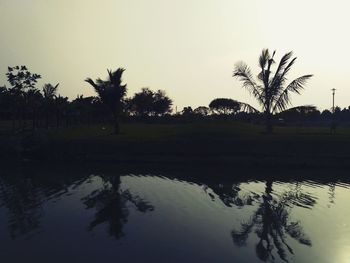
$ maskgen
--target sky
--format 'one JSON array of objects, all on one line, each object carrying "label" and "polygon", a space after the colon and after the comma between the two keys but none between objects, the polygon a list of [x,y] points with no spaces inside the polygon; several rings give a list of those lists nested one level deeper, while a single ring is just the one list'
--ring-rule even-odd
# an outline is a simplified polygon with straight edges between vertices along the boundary
[{"label": "sky", "polygon": [[31,72],[41,74],[42,78],[38,84],[39,89],[45,83],[60,84],[59,93],[73,99],[79,94],[86,96],[95,95],[93,89],[83,80],[88,77],[94,78],[107,78],[107,69],[126,68],[123,79],[128,85],[128,95],[131,96],[143,87],[165,90],[174,102],[174,107],[180,110],[185,106],[207,106],[213,98],[231,98],[258,106],[256,102],[232,75],[235,63],[243,61],[250,65],[254,73],[258,74],[258,58],[263,48],[275,49],[277,59],[287,52],[292,50],[298,59],[289,76],[290,80],[303,74],[315,74],[303,93],[292,97],[293,106],[306,105],[314,105],[321,109],[331,108],[332,99],[331,89],[336,88],[336,104],[342,108],[350,106],[350,41],[349,32],[350,18],[349,14],[350,2],[346,0],[325,1],[321,0],[150,0],[0,0],[0,85],[6,84],[6,76],[7,66],[26,65]]}]

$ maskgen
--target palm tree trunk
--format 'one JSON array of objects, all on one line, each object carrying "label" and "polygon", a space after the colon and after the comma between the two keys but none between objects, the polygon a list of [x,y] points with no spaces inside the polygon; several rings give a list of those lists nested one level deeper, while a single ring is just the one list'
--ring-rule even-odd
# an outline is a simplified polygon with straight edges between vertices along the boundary
[{"label": "palm tree trunk", "polygon": [[58,111],[56,111],[56,128],[59,128],[60,124],[60,112]]},{"label": "palm tree trunk", "polygon": [[114,134],[119,134],[120,132],[120,126],[118,121],[115,121],[114,128]]},{"label": "palm tree trunk", "polygon": [[120,133],[120,129],[119,120],[117,114],[114,114],[114,134],[118,134]]},{"label": "palm tree trunk", "polygon": [[14,109],[12,112],[12,128],[13,134],[15,132],[16,126],[16,112]]},{"label": "palm tree trunk", "polygon": [[265,112],[266,124],[266,131],[269,135],[270,134],[273,132],[272,115],[269,111],[268,111]]},{"label": "palm tree trunk", "polygon": [[32,124],[32,129],[35,130],[36,126],[36,111],[37,110],[33,109]]},{"label": "palm tree trunk", "polygon": [[47,111],[46,112],[45,116],[45,120],[46,124],[45,122],[46,128],[47,129],[49,129],[49,115]]}]

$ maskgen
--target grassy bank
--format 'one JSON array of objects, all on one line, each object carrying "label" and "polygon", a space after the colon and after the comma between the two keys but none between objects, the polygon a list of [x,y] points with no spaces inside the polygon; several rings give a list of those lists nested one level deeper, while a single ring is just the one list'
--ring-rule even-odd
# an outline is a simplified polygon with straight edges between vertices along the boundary
[{"label": "grassy bank", "polygon": [[263,127],[244,123],[226,122],[211,122],[209,123],[170,124],[123,124],[121,135],[112,135],[112,127],[99,125],[71,127],[57,130],[39,131],[33,134],[29,133],[19,141],[8,135],[2,137],[2,141],[7,143],[9,149],[14,146],[13,152],[22,158],[38,160],[52,160],[98,162],[113,162],[134,163],[138,162],[151,163],[178,163],[208,165],[230,165],[262,167],[268,166],[309,167],[328,167],[345,168],[350,167],[350,128],[337,129],[336,134],[330,134],[329,128],[321,127],[309,128],[293,127],[276,127],[274,134],[266,135]]}]

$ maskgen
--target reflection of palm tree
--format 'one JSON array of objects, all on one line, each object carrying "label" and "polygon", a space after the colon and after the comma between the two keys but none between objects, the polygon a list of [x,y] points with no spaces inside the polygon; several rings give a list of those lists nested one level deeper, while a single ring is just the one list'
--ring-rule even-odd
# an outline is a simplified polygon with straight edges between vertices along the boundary
[{"label": "reflection of palm tree", "polygon": [[275,200],[272,196],[272,181],[267,181],[264,195],[262,197],[262,201],[258,208],[248,222],[242,223],[239,231],[234,230],[231,234],[234,242],[237,246],[241,246],[245,245],[248,238],[254,229],[259,241],[256,245],[256,251],[257,257],[261,260],[266,261],[274,259],[273,251],[275,247],[281,260],[288,261],[288,252],[294,254],[293,249],[287,244],[286,237],[288,235],[302,244],[309,246],[311,246],[311,241],[306,237],[300,224],[300,222],[295,222],[290,220],[289,212],[288,208],[291,204],[300,205],[305,207],[314,205],[315,201],[313,198],[300,192],[299,186],[297,185],[296,191],[288,191],[281,196],[279,200]]},{"label": "reflection of palm tree", "polygon": [[[252,205],[253,201],[260,197],[256,194],[241,194],[241,192],[240,183],[234,183],[232,184],[215,184],[210,186],[210,187],[213,191],[220,199],[225,205],[229,207],[233,206],[242,207],[246,205]],[[209,195],[214,201],[215,197],[215,196],[209,193]],[[205,191],[210,188],[207,186],[205,186]]]},{"label": "reflection of palm tree", "polygon": [[155,208],[149,204],[138,196],[134,196],[128,191],[123,191],[119,189],[120,183],[120,176],[101,176],[104,182],[104,186],[84,198],[83,201],[88,209],[92,208],[96,209],[95,217],[88,227],[89,230],[93,230],[97,226],[101,224],[108,223],[108,233],[118,239],[124,235],[122,231],[124,225],[127,221],[129,214],[127,207],[127,202],[130,202],[134,204],[138,211],[143,212],[151,211]]},{"label": "reflection of palm tree", "polygon": [[335,203],[334,199],[335,201],[335,188],[336,184],[333,182],[332,181],[329,185],[329,207],[332,206],[330,205]]}]

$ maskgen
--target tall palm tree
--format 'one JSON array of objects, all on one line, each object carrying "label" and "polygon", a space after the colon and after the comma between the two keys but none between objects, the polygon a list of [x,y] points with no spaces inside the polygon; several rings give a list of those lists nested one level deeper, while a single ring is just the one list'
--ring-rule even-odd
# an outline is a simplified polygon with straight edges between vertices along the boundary
[{"label": "tall palm tree", "polygon": [[293,54],[292,52],[288,52],[283,56],[278,64],[276,71],[272,73],[272,66],[275,62],[274,58],[276,51],[271,55],[268,49],[263,49],[259,59],[260,72],[255,80],[250,68],[243,62],[236,64],[233,74],[238,80],[242,82],[243,87],[247,89],[257,100],[261,106],[266,119],[266,124],[267,132],[272,132],[272,116],[276,113],[285,110],[291,102],[291,93],[300,94],[301,90],[305,88],[305,84],[313,75],[304,75],[295,79],[288,84],[286,77],[296,60],[296,57],[292,58]]},{"label": "tall palm tree", "polygon": [[54,86],[51,84],[45,84],[43,87],[43,91],[44,105],[45,111],[46,127],[48,130],[49,126],[49,116],[54,110],[54,101],[56,97],[59,84],[59,83]]},{"label": "tall palm tree", "polygon": [[106,80],[97,79],[95,83],[91,78],[87,78],[85,81],[95,88],[95,90],[101,100],[110,110],[113,116],[114,120],[114,133],[119,135],[119,121],[120,115],[122,111],[123,102],[123,98],[125,97],[127,89],[127,85],[122,85],[122,75],[125,69],[119,68],[115,71],[108,70],[108,79]]},{"label": "tall palm tree", "polygon": [[42,95],[38,89],[31,89],[27,91],[26,96],[27,102],[29,109],[32,113],[32,128],[35,129],[37,125],[37,117],[38,111],[40,108],[40,104],[41,106],[43,96]]},{"label": "tall palm tree", "polygon": [[69,103],[68,101],[68,97],[63,97],[60,95],[59,95],[55,97],[54,102],[54,106],[56,113],[56,127],[59,128],[60,126],[61,117],[65,117],[68,107]]}]

